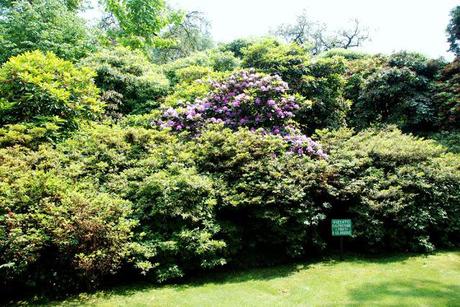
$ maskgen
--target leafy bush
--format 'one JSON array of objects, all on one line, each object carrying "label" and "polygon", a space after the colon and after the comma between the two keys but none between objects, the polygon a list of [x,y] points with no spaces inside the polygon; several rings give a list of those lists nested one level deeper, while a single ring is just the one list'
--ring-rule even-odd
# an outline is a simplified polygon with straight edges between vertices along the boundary
[{"label": "leafy bush", "polygon": [[[160,282],[167,282],[222,267],[270,264],[306,257],[334,249],[336,244],[330,233],[330,219],[335,218],[352,218],[354,227],[350,249],[356,251],[424,251],[460,245],[460,160],[456,128],[458,123],[458,60],[446,66],[440,61],[431,61],[418,54],[401,52],[390,56],[373,56],[341,50],[333,50],[313,58],[303,48],[267,39],[253,42],[238,41],[159,66],[150,63],[142,53],[119,47],[103,50],[81,61],[81,65],[95,68],[97,75],[88,68],[78,68],[52,54],[34,51],[12,58],[0,68],[0,289],[13,290],[26,286],[64,293],[68,290],[93,287],[117,274],[119,278],[143,278]],[[403,132],[386,123],[396,123],[400,128],[433,138],[429,141]],[[99,99],[93,76],[102,90],[103,104]],[[87,119],[97,119],[104,110],[106,119],[96,122]],[[241,62],[233,54],[241,57],[245,70],[237,70]],[[326,126],[310,138],[305,134]],[[343,126],[350,125],[362,130],[354,131]],[[447,131],[435,133],[431,130],[440,128]]]},{"label": "leafy bush", "polygon": [[460,177],[459,156],[445,153],[444,148],[432,142],[405,135],[398,130],[391,128],[383,131],[375,130],[364,131],[354,135],[349,131],[329,132],[321,135],[321,141],[329,153],[330,175],[328,192],[333,200],[332,211],[327,215],[352,218],[354,223],[354,241],[357,246],[376,251],[388,250],[417,251],[433,250],[436,246],[448,246],[458,241],[460,196],[458,188]]},{"label": "leafy bush", "polygon": [[230,128],[247,127],[254,131],[260,128],[266,133],[271,133],[283,137],[291,146],[290,150],[299,154],[307,154],[325,157],[319,145],[295,129],[290,120],[299,107],[294,96],[288,96],[286,92],[289,86],[278,76],[266,76],[249,71],[241,71],[231,75],[225,81],[212,83],[212,92],[206,98],[196,100],[194,104],[189,104],[184,108],[178,110],[170,108],[165,111],[162,120],[158,122],[162,128],[171,128],[176,131],[186,130],[195,134],[199,133],[203,126],[209,123],[221,123]]},{"label": "leafy bush", "polygon": [[361,68],[350,62],[350,75],[346,89],[346,96],[354,102],[350,114],[350,123],[357,128],[363,128],[378,124],[394,124],[407,131],[429,131],[437,128],[439,124],[437,117],[439,105],[435,98],[436,85],[435,81],[443,63],[436,61],[432,61],[417,53],[399,52],[392,55],[385,59],[378,58],[361,61]]},{"label": "leafy bush", "polygon": [[219,195],[220,203],[217,209],[217,219],[222,226],[221,235],[227,243],[229,261],[235,265],[256,265],[274,263],[300,257],[323,248],[325,243],[318,235],[318,224],[325,218],[321,196],[321,187],[324,183],[324,169],[327,162],[285,152],[287,144],[275,136],[263,136],[242,127],[233,133],[230,129],[217,126],[212,126],[207,128],[197,140],[197,162],[199,170],[212,175],[219,183],[219,189],[215,192]]},{"label": "leafy bush", "polygon": [[342,94],[345,83],[343,76],[345,69],[343,58],[321,58],[311,63],[309,52],[296,44],[285,45],[271,39],[267,39],[251,45],[243,51],[244,55],[242,66],[247,67],[253,67],[258,70],[266,73],[279,75],[289,84],[291,93],[298,93],[304,97],[304,101],[300,101],[301,107],[298,113],[298,121],[311,132],[319,128],[338,128],[344,124],[346,114],[349,109],[349,102],[345,100]]},{"label": "leafy bush", "polygon": [[243,39],[236,39],[228,43],[222,44],[219,49],[223,51],[229,51],[233,53],[235,57],[236,57],[242,60],[243,56],[244,49],[248,48],[251,44],[255,42],[255,41],[251,39],[247,39],[241,38]]},{"label": "leafy bush", "polygon": [[112,108],[118,113],[124,114],[133,113],[143,113],[159,106],[159,99],[167,93],[169,87],[169,83],[158,67],[152,64],[148,61],[147,57],[138,51],[132,51],[126,48],[119,47],[114,49],[108,49],[97,52],[86,58],[81,61],[81,65],[90,67],[96,71],[96,76],[95,81],[97,86],[102,89],[106,98],[113,98],[107,102],[112,102]]},{"label": "leafy bush", "polygon": [[308,75],[304,75],[298,84],[300,93],[309,100],[304,103],[298,113],[298,121],[306,126],[311,131],[325,127],[335,129],[345,126],[347,115],[350,109],[351,102],[344,97],[344,87],[346,83],[344,76],[345,70],[345,61],[340,57],[336,58],[323,58],[319,59],[310,65]]},{"label": "leafy bush", "polygon": [[428,83],[413,72],[406,68],[387,68],[371,76],[366,82],[366,86],[355,106],[360,110],[354,112],[359,114],[359,119],[363,127],[380,122],[397,124],[401,127],[414,126],[418,126],[422,127],[427,124],[427,121],[432,119],[434,115],[434,110],[430,98],[427,94]]},{"label": "leafy bush", "polygon": [[129,202],[110,194],[99,192],[92,188],[92,184],[81,181],[75,184],[52,170],[57,166],[59,154],[45,146],[35,152],[18,147],[11,147],[6,149],[0,149],[0,183],[0,243],[0,274],[3,286],[13,282],[30,286],[52,287],[56,290],[67,290],[73,285],[91,285],[99,281],[101,277],[116,273],[130,253],[130,243],[134,222],[127,218],[131,211]]},{"label": "leafy bush", "polygon": [[[174,87],[174,91],[169,95],[165,97],[162,106],[165,107],[171,107],[176,108],[185,106],[187,102],[192,102],[204,97],[208,95],[211,90],[211,82],[208,80],[203,80],[200,79],[189,82],[185,81],[178,84]],[[217,75],[213,74],[214,78]]]},{"label": "leafy bush", "polygon": [[[139,242],[144,249],[143,254],[145,261],[140,263],[148,266],[138,268],[151,270],[155,279],[160,282],[181,277],[187,273],[199,270],[209,269],[225,264],[226,260],[223,256],[226,245],[224,241],[217,238],[220,228],[214,218],[214,208],[216,204],[214,182],[205,176],[198,174],[193,168],[181,167],[171,167],[166,170],[158,170],[154,172],[146,172],[138,168],[139,175],[145,175],[136,187],[137,191],[133,192],[132,198],[136,200],[136,214],[140,221],[140,230],[143,236],[141,241]],[[149,163],[150,159],[144,162]]]},{"label": "leafy bush", "polygon": [[438,126],[445,129],[460,129],[460,59],[458,58],[449,64],[441,71],[441,75],[436,87],[436,94],[434,98],[437,104],[438,118],[439,123]]},{"label": "leafy bush", "polygon": [[246,68],[254,68],[260,71],[271,74],[277,74],[292,87],[294,91],[299,91],[299,81],[308,71],[308,66],[310,63],[310,56],[306,50],[295,44],[282,44],[275,40],[270,39],[266,39],[252,44],[243,50],[244,58],[243,56],[242,66]]},{"label": "leafy bush", "polygon": [[51,122],[60,126],[64,129],[76,129],[79,119],[95,119],[103,110],[103,104],[99,101],[98,90],[93,81],[94,72],[89,69],[83,68],[77,68],[70,62],[60,59],[52,53],[43,53],[39,51],[33,51],[12,58],[0,68],[0,126],[11,124],[29,124]]},{"label": "leafy bush", "polygon": [[331,49],[327,51],[323,52],[318,55],[321,57],[329,58],[336,57],[342,57],[349,61],[353,61],[363,59],[369,58],[371,56],[367,54],[362,52],[361,52],[348,49],[343,49],[338,48],[334,49]]},{"label": "leafy bush", "polygon": [[41,0],[27,1],[22,0],[15,1],[13,6],[6,10],[6,14],[0,19],[0,63],[6,62],[12,56],[18,55],[27,51],[40,50],[44,52],[49,51],[66,60],[75,61],[83,57],[91,51],[94,51],[95,43],[91,37],[89,31],[85,26],[84,20],[76,15],[74,11],[67,9],[65,1],[55,0]]},{"label": "leafy bush", "polygon": [[460,153],[460,132],[458,131],[441,131],[436,133],[427,135],[429,138],[434,140],[448,149],[448,151],[455,153]]},{"label": "leafy bush", "polygon": [[58,150],[63,153],[63,171],[67,177],[77,181],[90,180],[103,191],[108,191],[132,202],[134,211],[132,218],[139,222],[135,230],[137,236],[134,240],[133,264],[137,272],[141,272],[160,282],[181,277],[191,271],[208,269],[225,264],[225,259],[221,255],[226,243],[216,238],[219,228],[213,217],[214,207],[216,203],[214,181],[196,172],[194,166],[192,147],[186,143],[180,142],[178,137],[167,132],[135,128],[109,127],[101,125],[92,128],[87,128],[58,146]]},{"label": "leafy bush", "polygon": [[226,52],[215,50],[211,50],[209,51],[196,53],[188,57],[179,59],[175,61],[168,63],[163,66],[166,75],[173,85],[174,85],[185,80],[181,78],[181,72],[185,69],[192,69],[198,72],[200,66],[204,71],[207,68],[215,72],[223,72],[232,71],[239,66],[239,60],[230,52]]},{"label": "leafy bush", "polygon": [[35,148],[39,145],[45,142],[52,141],[59,138],[59,132],[60,128],[59,125],[60,121],[55,118],[51,118],[39,123],[12,124],[8,124],[1,128],[0,129],[0,148],[15,145],[21,145],[32,148]]}]

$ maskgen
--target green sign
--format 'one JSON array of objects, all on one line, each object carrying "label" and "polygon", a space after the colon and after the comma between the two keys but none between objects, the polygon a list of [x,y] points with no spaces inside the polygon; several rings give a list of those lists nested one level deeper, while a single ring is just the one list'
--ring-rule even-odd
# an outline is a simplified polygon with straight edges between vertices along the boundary
[{"label": "green sign", "polygon": [[352,221],[349,219],[331,219],[332,236],[352,236]]}]

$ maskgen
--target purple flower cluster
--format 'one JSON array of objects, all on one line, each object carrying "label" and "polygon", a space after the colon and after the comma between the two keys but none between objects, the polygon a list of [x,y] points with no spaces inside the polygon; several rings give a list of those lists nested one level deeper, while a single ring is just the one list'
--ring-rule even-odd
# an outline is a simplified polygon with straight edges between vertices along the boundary
[{"label": "purple flower cluster", "polygon": [[294,117],[294,113],[299,107],[294,96],[287,95],[288,85],[279,76],[263,75],[250,70],[237,72],[222,82],[211,81],[211,93],[203,99],[198,99],[193,103],[189,103],[183,108],[177,110],[170,108],[165,111],[159,124],[164,128],[168,127],[176,131],[186,130],[197,134],[206,123],[222,123],[227,127],[234,129],[241,127],[247,127],[253,130],[261,128],[273,134],[283,136],[292,146],[292,151],[301,155],[306,154],[323,156],[319,146],[309,138],[300,134],[290,134],[291,129],[287,129],[289,120]]},{"label": "purple flower cluster", "polygon": [[316,155],[322,158],[327,158],[327,154],[323,152],[323,151],[319,143],[316,142],[310,138],[304,135],[292,128],[287,127],[286,131],[283,136],[284,140],[290,144],[290,151],[296,154],[301,155],[307,154],[308,155]]}]

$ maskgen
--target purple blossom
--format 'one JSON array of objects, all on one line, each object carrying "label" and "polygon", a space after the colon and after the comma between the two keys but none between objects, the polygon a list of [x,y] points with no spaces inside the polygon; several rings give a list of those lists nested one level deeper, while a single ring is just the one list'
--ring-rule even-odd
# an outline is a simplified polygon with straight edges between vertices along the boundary
[{"label": "purple blossom", "polygon": [[208,123],[222,123],[226,126],[233,129],[243,126],[257,133],[279,135],[289,144],[290,152],[300,155],[315,155],[323,158],[327,157],[318,144],[289,125],[288,120],[294,117],[294,113],[299,107],[294,96],[285,95],[289,85],[278,76],[262,75],[251,70],[238,72],[221,82],[211,81],[211,92],[203,99],[196,99],[194,104],[189,103],[185,107],[176,109],[169,108],[164,111],[162,118],[157,124],[163,128],[171,127],[178,131],[185,129],[190,131],[194,134],[199,134],[201,128]]}]

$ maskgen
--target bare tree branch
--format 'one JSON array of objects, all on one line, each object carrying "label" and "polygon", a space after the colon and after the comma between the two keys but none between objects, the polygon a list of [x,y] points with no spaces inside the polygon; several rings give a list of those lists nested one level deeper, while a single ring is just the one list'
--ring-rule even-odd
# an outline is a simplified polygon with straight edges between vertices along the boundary
[{"label": "bare tree branch", "polygon": [[328,31],[327,26],[319,23],[309,18],[306,11],[303,11],[303,13],[297,17],[296,23],[292,24],[285,24],[281,25],[274,31],[272,33],[288,42],[310,47],[312,53],[315,54],[335,48],[342,48],[346,49],[361,46],[365,41],[369,40],[369,34],[367,29],[361,25],[358,19],[354,19],[350,28],[346,28],[332,33]]}]

